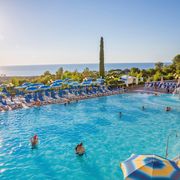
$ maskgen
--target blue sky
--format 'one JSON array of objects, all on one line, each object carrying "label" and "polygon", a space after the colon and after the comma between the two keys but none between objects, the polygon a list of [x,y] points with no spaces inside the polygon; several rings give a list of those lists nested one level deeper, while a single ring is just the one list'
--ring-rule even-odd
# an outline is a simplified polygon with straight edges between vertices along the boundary
[{"label": "blue sky", "polygon": [[154,62],[161,61],[166,62],[171,60],[180,50],[180,25],[179,21],[180,17],[180,1],[176,0],[0,0],[0,65],[44,64],[87,63],[98,63],[100,35],[104,37],[105,45],[105,60],[107,63],[140,62]]}]

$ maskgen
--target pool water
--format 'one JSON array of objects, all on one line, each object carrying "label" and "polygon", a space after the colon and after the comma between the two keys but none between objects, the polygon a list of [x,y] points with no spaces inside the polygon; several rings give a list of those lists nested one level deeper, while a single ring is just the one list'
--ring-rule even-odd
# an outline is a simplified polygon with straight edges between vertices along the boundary
[{"label": "pool water", "polygon": [[[80,101],[66,106],[58,104],[56,105],[49,105],[38,108],[23,109],[0,114],[0,179],[4,180],[8,179],[29,180],[49,179],[54,180],[58,179],[69,180],[73,179],[82,180],[100,180],[123,179],[123,175],[119,166],[120,162],[128,158],[132,153],[137,154],[157,154],[165,157],[167,136],[171,134],[169,141],[169,159],[177,156],[180,152],[180,132],[177,138],[175,131],[180,129],[180,101],[177,97],[170,95],[155,96],[146,94],[123,94]],[[86,155],[79,157],[74,153],[75,144],[83,142],[86,149]],[[32,150],[29,143],[30,137],[36,133],[38,134],[40,141],[38,149]],[[164,112],[165,106],[172,106],[172,112]],[[143,112],[141,108],[144,105],[146,109]],[[122,112],[122,118],[119,117],[119,112]]]}]

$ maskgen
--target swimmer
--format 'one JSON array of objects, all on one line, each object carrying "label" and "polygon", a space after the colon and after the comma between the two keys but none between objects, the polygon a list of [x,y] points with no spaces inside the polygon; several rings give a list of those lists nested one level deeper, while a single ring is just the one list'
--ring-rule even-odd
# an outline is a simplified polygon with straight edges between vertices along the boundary
[{"label": "swimmer", "polygon": [[64,106],[68,105],[66,104],[68,103],[64,103]]},{"label": "swimmer", "polygon": [[40,100],[39,102],[38,100],[36,103],[37,106],[40,106],[41,104]]},{"label": "swimmer", "polygon": [[145,108],[146,107],[142,106],[142,110],[145,110]]},{"label": "swimmer", "polygon": [[36,147],[38,144],[38,137],[39,136],[35,135],[31,138],[31,144],[32,148],[36,148]]},{"label": "swimmer", "polygon": [[122,112],[119,112],[119,116],[121,117],[122,116]]},{"label": "swimmer", "polygon": [[76,146],[75,150],[77,155],[82,156],[85,152],[85,148],[83,147],[83,143],[82,142]]},{"label": "swimmer", "polygon": [[167,111],[165,112],[171,111],[171,107],[166,107],[165,111]]}]

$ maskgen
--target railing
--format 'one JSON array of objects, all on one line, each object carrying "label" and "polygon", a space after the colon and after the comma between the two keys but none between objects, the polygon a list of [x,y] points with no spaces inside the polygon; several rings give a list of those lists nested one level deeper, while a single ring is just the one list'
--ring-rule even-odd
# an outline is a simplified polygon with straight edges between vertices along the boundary
[{"label": "railing", "polygon": [[[166,148],[166,152],[165,157],[168,158],[169,142],[170,136],[172,136],[175,132],[176,138],[180,136],[180,135],[179,131],[176,130],[172,132],[168,135],[167,139]],[[178,157],[179,157],[179,156],[178,155]]]}]

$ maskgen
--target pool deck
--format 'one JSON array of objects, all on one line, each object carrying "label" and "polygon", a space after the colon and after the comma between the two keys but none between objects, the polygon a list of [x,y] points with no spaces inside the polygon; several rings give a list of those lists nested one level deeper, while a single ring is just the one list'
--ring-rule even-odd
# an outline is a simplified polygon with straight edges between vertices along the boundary
[{"label": "pool deck", "polygon": [[[19,109],[26,108],[37,107],[52,104],[63,104],[65,105],[70,103],[70,102],[83,100],[88,99],[100,97],[104,96],[108,96],[120,94],[124,93],[124,90],[122,89],[119,90],[106,92],[94,94],[89,95],[77,96],[76,95],[60,98],[62,97],[56,98],[52,98],[47,100],[41,101],[37,100],[39,101],[29,102],[29,103],[24,100],[19,100],[18,104],[17,105],[19,106],[13,105],[5,105],[5,108],[0,107],[0,112],[4,112]],[[14,106],[16,107],[11,107]]]},{"label": "pool deck", "polygon": [[[134,85],[136,86],[128,87],[127,89],[129,93],[140,93],[138,92],[142,93],[146,93],[155,94],[155,93],[162,94],[167,94],[166,90],[160,89],[146,89],[145,90],[144,85]],[[171,94],[171,93],[172,92],[168,93]]]},{"label": "pool deck", "polygon": [[145,93],[157,95],[159,94],[163,94],[167,93],[166,90],[158,89],[150,89],[148,90],[144,88],[144,85],[132,85],[134,86],[130,86],[123,90],[123,89],[116,91],[112,91],[98,94],[94,95],[78,96],[68,97],[60,99],[56,99],[40,102],[40,101],[28,104],[28,103],[23,102],[22,101],[20,106],[19,104],[17,108],[11,108],[8,104],[8,109],[0,109],[0,112],[3,112],[11,110],[19,109],[23,108],[27,108],[37,106],[39,106],[51,104],[63,104],[70,103],[70,102],[82,100],[94,98],[105,96],[109,96],[114,95],[126,93]]}]

